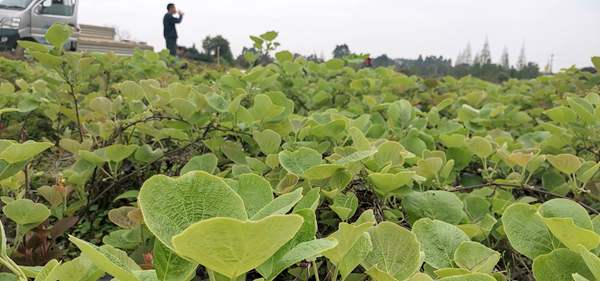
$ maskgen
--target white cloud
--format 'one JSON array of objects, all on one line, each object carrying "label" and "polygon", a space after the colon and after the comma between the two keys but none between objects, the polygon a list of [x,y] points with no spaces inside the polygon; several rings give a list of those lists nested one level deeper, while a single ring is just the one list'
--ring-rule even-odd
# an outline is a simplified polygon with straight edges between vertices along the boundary
[{"label": "white cloud", "polygon": [[[312,53],[329,55],[336,44],[347,42],[354,51],[377,55],[385,53],[393,57],[415,57],[419,55],[442,55],[454,59],[461,48],[471,41],[474,51],[480,49],[487,35],[490,41],[494,58],[498,59],[504,46],[508,46],[513,60],[517,57],[522,43],[526,42],[529,59],[544,65],[551,54],[555,54],[557,67],[590,65],[589,58],[594,55],[600,55],[600,0],[451,0],[229,0],[209,1],[187,0],[173,0],[186,14],[184,21],[179,27],[181,44],[189,46],[194,43],[199,45],[205,36],[220,34],[230,40],[234,52],[239,52],[243,46],[250,45],[248,35],[261,33],[268,30],[280,31],[280,41],[285,49],[307,54]],[[80,0],[80,23],[117,26],[127,31],[138,40],[146,41],[158,48],[163,48],[162,29],[162,18],[168,1],[145,0],[106,0],[102,1]]]}]

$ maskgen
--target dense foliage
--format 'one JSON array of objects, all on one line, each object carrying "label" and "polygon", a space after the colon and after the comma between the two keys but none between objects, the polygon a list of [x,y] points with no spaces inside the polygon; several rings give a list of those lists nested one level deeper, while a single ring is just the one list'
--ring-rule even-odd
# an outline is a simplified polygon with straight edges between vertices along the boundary
[{"label": "dense foliage", "polygon": [[[0,280],[93,281],[109,275],[120,281],[209,279],[214,280],[445,280],[600,280],[600,174],[600,75],[572,70],[528,81],[510,80],[500,86],[469,77],[433,80],[400,74],[390,69],[356,69],[352,62],[337,58],[321,64],[300,59],[285,51],[276,53],[276,62],[244,71],[233,69],[222,71],[186,66],[163,53],[139,52],[132,57],[64,52],[61,47],[70,34],[68,27],[54,25],[46,36],[52,48],[28,42],[19,43],[36,62],[0,61],[0,182],[4,228],[0,232],[0,262],[9,273],[0,273]],[[266,54],[274,50],[277,33],[271,32],[252,38],[257,53]],[[249,65],[255,65],[260,56],[248,55]],[[599,69],[600,58],[593,59]]]}]

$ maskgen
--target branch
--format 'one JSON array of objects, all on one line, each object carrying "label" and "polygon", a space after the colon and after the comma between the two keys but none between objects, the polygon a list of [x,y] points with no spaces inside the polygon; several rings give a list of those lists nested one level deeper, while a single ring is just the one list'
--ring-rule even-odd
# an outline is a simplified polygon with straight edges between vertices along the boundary
[{"label": "branch", "polygon": [[510,190],[516,188],[524,190],[528,190],[537,193],[542,194],[556,198],[562,198],[574,200],[582,206],[589,211],[594,214],[600,214],[600,212],[594,208],[584,203],[562,195],[548,191],[542,188],[533,186],[522,185],[518,184],[500,183],[484,183],[481,184],[465,187],[460,186],[456,188],[448,191],[453,192],[463,192],[481,188],[486,187],[493,187]]}]

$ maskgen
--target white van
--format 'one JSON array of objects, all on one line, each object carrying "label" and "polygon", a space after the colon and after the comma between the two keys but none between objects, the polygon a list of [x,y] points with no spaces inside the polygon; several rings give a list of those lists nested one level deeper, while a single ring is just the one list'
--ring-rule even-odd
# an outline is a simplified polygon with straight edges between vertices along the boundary
[{"label": "white van", "polygon": [[[78,31],[78,4],[79,0],[0,0],[0,50],[12,50],[16,48],[17,44],[17,40],[29,40],[44,44],[47,43],[44,36],[49,27],[55,23],[62,23],[72,26]],[[75,32],[67,44],[66,48],[73,51],[77,49],[77,32]]]}]

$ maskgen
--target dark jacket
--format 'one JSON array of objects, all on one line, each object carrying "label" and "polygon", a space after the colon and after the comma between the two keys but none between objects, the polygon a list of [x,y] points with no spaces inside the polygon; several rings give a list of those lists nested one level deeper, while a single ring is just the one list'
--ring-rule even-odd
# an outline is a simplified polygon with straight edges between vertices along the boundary
[{"label": "dark jacket", "polygon": [[181,23],[181,22],[183,18],[181,15],[179,18],[174,17],[172,14],[168,13],[164,16],[163,20],[164,32],[164,37],[170,39],[174,39],[178,38],[177,30],[175,25]]}]

